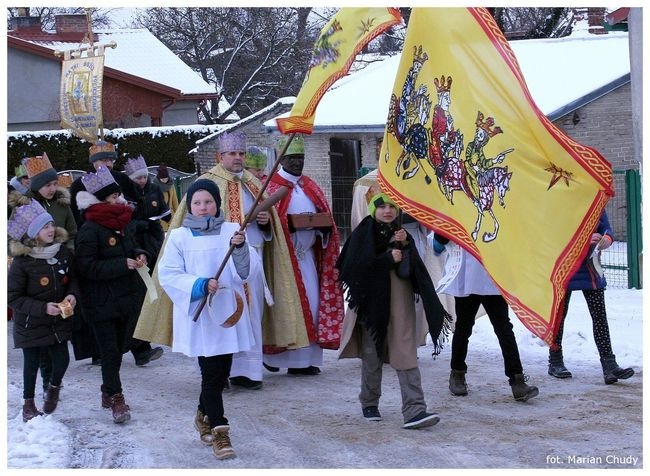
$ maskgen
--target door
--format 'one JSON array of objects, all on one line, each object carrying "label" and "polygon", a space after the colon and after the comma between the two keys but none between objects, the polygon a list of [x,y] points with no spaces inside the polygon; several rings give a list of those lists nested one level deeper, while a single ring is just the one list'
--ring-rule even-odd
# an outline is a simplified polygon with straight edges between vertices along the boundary
[{"label": "door", "polygon": [[334,220],[339,229],[342,244],[350,233],[351,229],[350,223],[353,191],[353,186],[358,177],[358,173],[361,163],[361,153],[360,142],[357,140],[330,138],[330,149],[329,153],[332,190],[332,209]]}]

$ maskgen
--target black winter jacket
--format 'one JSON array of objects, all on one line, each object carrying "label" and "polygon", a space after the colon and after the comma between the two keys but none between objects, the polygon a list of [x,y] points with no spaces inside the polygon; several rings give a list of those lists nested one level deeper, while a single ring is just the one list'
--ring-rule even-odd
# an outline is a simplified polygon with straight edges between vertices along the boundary
[{"label": "black winter jacket", "polygon": [[[63,245],[50,263],[44,259],[38,259],[27,255],[32,249],[18,242],[11,241],[10,248],[13,258],[8,274],[8,304],[13,310],[13,327],[14,347],[23,348],[47,346],[66,341],[71,338],[74,316],[64,319],[60,316],[52,316],[46,313],[48,302],[61,302],[66,295],[73,294],[77,299],[77,306],[79,306],[79,290],[75,270],[73,252]],[[64,235],[63,241],[68,238],[63,229],[57,228],[57,239]]]},{"label": "black winter jacket", "polygon": [[[150,178],[142,189],[135,184],[124,195],[127,200],[135,204],[133,219],[135,223],[135,239],[139,247],[147,251],[150,256],[150,269],[152,270],[156,262],[165,237],[164,231],[159,220],[149,220],[149,218],[161,215],[168,210],[162,191],[158,185],[153,183]],[[169,215],[165,220],[169,220]]]},{"label": "black winter jacket", "polygon": [[94,221],[86,220],[77,233],[75,250],[77,271],[79,277],[84,317],[88,322],[124,319],[136,321],[139,313],[146,289],[137,271],[128,269],[127,258],[135,259],[138,255],[146,252],[138,247],[133,237],[133,221],[129,224],[123,233],[105,227]]}]

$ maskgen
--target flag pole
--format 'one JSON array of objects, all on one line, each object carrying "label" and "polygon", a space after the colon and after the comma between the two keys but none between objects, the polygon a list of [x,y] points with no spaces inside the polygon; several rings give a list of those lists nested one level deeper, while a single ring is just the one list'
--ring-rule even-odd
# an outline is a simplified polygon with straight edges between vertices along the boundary
[{"label": "flag pole", "polygon": [[[270,208],[275,203],[283,198],[289,190],[285,188],[280,190],[263,202],[264,208],[258,205],[273,175],[277,170],[280,164],[282,158],[285,154],[288,147],[297,133],[292,133],[283,147],[261,188],[255,199],[253,204],[240,227],[238,233],[244,232],[248,224],[252,219],[255,216],[266,207]],[[235,245],[231,244],[218,269],[214,277],[217,281],[223,271],[227,262],[235,248]],[[208,295],[204,295],[201,301],[193,316],[193,321],[197,321],[200,314],[207,303]]]}]

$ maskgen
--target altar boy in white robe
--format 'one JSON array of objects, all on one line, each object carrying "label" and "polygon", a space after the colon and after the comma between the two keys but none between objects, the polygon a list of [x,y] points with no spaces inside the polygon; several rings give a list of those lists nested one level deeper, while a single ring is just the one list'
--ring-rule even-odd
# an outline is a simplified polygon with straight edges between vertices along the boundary
[{"label": "altar boy in white robe", "polygon": [[[201,375],[201,388],[195,424],[203,443],[212,445],[214,454],[219,459],[235,457],[229,435],[230,425],[225,416],[222,393],[228,381],[234,353],[250,350],[256,343],[251,324],[249,304],[244,286],[249,276],[256,276],[261,270],[261,261],[255,250],[246,243],[244,233],[239,232],[239,225],[225,221],[220,211],[221,199],[217,185],[210,180],[198,179],[189,187],[186,200],[189,209],[182,226],[171,231],[159,265],[159,282],[173,302],[173,333],[172,350],[198,359]],[[214,276],[232,244],[233,250],[218,280]],[[207,297],[207,302],[196,319],[195,314],[202,300]]]}]

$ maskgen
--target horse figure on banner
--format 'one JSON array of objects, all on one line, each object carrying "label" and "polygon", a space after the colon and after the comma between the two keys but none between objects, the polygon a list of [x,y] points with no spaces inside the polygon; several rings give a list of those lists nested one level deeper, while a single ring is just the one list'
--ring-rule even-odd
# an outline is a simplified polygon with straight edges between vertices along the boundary
[{"label": "horse figure on banner", "polygon": [[476,129],[474,139],[467,146],[464,163],[464,167],[467,173],[462,188],[478,210],[478,216],[474,229],[471,235],[476,242],[483,216],[488,211],[494,222],[494,231],[484,233],[482,239],[485,243],[492,241],[497,237],[499,224],[493,211],[494,195],[496,190],[501,206],[505,208],[505,195],[509,189],[509,185],[512,174],[506,167],[498,167],[494,165],[502,163],[508,153],[515,149],[508,149],[501,152],[493,158],[486,157],[484,149],[491,137],[503,132],[501,128],[495,125],[494,118],[490,117],[486,118],[479,110],[476,121]]},{"label": "horse figure on banner", "polygon": [[495,191],[501,207],[505,208],[505,195],[509,190],[510,180],[512,176],[512,172],[508,172],[508,166],[504,167],[492,167],[478,174],[478,183],[479,191],[478,198],[473,202],[478,212],[476,223],[471,235],[473,240],[477,240],[483,217],[487,211],[494,222],[494,230],[491,232],[484,232],[482,241],[487,243],[493,241],[497,236],[499,228],[499,223],[494,213],[493,208]]}]

